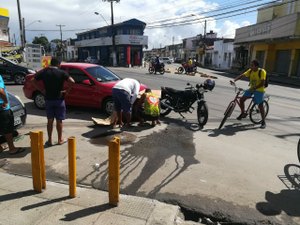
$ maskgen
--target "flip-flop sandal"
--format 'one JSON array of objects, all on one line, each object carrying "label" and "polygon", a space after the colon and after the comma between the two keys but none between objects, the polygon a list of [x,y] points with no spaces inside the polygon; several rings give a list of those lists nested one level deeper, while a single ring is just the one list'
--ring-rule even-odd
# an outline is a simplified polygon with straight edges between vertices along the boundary
[{"label": "flip-flop sandal", "polygon": [[25,148],[21,148],[23,147],[19,148],[16,148],[18,149],[14,152],[9,152],[10,155],[15,155],[23,152],[27,149]]},{"label": "flip-flop sandal", "polygon": [[65,138],[63,141],[59,143],[59,142],[56,144],[61,145],[62,145],[68,142],[67,141]]},{"label": "flip-flop sandal", "polygon": [[48,141],[46,141],[44,145],[44,148],[47,148],[53,146],[53,144],[52,144]]},{"label": "flip-flop sandal", "polygon": [[6,149],[8,148],[8,145],[0,145],[0,153],[1,153]]}]

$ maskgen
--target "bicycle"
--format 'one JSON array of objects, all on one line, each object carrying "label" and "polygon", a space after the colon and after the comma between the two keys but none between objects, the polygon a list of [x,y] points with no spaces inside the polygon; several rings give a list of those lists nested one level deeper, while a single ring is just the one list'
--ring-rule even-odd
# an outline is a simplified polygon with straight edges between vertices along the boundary
[{"label": "bicycle", "polygon": [[[221,122],[218,129],[221,129],[226,121],[231,115],[235,108],[235,107],[237,103],[240,107],[240,99],[245,91],[243,88],[238,88],[234,82],[231,82],[231,86],[232,84],[235,88],[236,97],[230,102],[224,114],[224,117]],[[244,112],[248,115],[249,115],[251,122],[255,124],[260,124],[262,120],[260,112],[260,110],[257,104],[254,103],[253,98],[252,96],[249,104],[246,111]],[[264,106],[265,115],[265,119],[269,111],[269,107],[268,100],[269,102],[269,97],[268,95],[264,95],[263,108]]]}]

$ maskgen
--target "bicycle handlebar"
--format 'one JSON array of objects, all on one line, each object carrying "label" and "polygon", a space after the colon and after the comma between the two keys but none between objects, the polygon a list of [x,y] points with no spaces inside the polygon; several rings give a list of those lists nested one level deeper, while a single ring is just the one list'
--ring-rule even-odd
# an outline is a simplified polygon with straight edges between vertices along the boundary
[{"label": "bicycle handlebar", "polygon": [[234,81],[230,80],[230,84],[233,86],[234,86],[236,94],[238,92],[242,92],[246,91],[242,88],[238,87]]}]

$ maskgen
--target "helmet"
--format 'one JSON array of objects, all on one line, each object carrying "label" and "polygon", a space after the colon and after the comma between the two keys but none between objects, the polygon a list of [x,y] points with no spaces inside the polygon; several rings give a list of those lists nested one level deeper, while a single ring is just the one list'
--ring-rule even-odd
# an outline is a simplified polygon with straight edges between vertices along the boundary
[{"label": "helmet", "polygon": [[203,84],[204,89],[208,89],[208,90],[212,91],[215,86],[215,81],[210,79],[206,79]]}]

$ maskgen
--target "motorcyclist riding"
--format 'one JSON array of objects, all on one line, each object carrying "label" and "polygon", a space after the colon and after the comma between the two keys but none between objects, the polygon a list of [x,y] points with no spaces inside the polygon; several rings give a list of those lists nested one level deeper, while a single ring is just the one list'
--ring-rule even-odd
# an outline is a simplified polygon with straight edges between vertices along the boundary
[{"label": "motorcyclist riding", "polygon": [[155,75],[158,70],[159,72],[160,66],[159,55],[158,57],[157,55],[154,61]]}]

